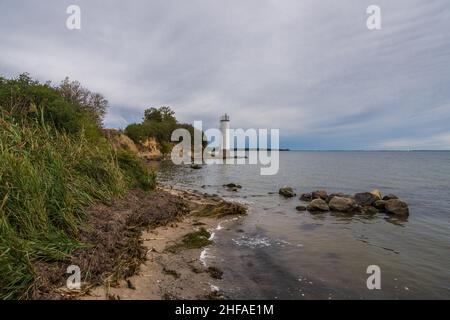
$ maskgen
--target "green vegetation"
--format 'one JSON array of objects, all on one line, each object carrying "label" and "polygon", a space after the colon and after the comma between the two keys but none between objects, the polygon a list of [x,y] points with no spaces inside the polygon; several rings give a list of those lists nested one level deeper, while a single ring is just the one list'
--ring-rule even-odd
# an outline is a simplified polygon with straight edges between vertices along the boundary
[{"label": "green vegetation", "polygon": [[192,137],[194,137],[194,128],[192,125],[188,124],[179,123],[176,118],[174,113],[168,106],[163,106],[158,108],[150,108],[144,111],[144,115],[143,122],[138,124],[134,123],[126,127],[125,134],[131,138],[136,143],[142,143],[147,139],[151,137],[155,138],[159,144],[162,154],[169,154],[174,144],[171,140],[172,132],[178,128],[183,128],[189,131]]},{"label": "green vegetation", "polygon": [[113,196],[124,192],[130,187],[139,187],[146,190],[154,188],[155,179],[135,155],[124,151],[115,151],[101,135],[100,125],[107,103],[100,94],[92,93],[75,82],[64,81],[60,86],[55,87],[35,81],[25,74],[15,79],[8,80],[0,77],[0,285],[0,299],[26,298],[33,286],[36,262],[45,261],[65,261],[73,250],[87,246],[77,240],[77,231],[85,216],[85,209],[97,201],[109,201]]},{"label": "green vegetation", "polygon": [[181,243],[177,243],[167,247],[165,250],[174,253],[182,249],[196,249],[201,248],[208,245],[212,243],[209,239],[211,234],[202,226],[198,231],[196,231],[186,234],[183,238]]},{"label": "green vegetation", "polygon": [[147,169],[143,165],[141,160],[136,157],[136,155],[129,151],[125,150],[119,150],[117,153],[117,157],[120,169],[124,172],[128,182],[129,186],[133,188],[140,188],[144,190],[149,190],[154,188],[156,178],[154,174],[149,174]]}]

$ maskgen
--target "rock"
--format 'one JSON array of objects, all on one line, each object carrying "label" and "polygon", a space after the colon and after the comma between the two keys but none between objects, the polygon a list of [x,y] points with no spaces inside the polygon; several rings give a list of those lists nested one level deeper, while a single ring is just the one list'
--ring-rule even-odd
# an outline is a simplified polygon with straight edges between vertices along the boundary
[{"label": "rock", "polygon": [[375,189],[370,192],[370,193],[376,197],[378,199],[376,200],[381,200],[382,198],[381,192],[377,189]]},{"label": "rock", "polygon": [[320,199],[315,199],[311,201],[311,203],[307,206],[307,210],[314,213],[315,212],[322,212],[329,211],[329,208],[327,204],[324,200]]},{"label": "rock", "polygon": [[230,183],[223,185],[224,187],[231,188],[240,188],[238,189],[242,188],[242,186],[238,184],[233,183]]},{"label": "rock", "polygon": [[398,199],[391,199],[386,201],[385,202],[385,208],[387,213],[391,214],[407,216],[409,215],[409,210],[408,205],[404,202]]},{"label": "rock", "polygon": [[376,208],[381,212],[385,212],[385,201],[383,200],[378,200],[374,202],[373,206]]},{"label": "rock", "polygon": [[300,196],[300,200],[308,202],[312,200],[312,194],[310,193],[304,193]]},{"label": "rock", "polygon": [[319,190],[312,192],[312,199],[319,199],[326,200],[327,196],[327,192],[324,190]]},{"label": "rock", "polygon": [[193,169],[202,169],[202,165],[198,164],[192,164],[191,167]]},{"label": "rock", "polygon": [[300,205],[296,207],[296,210],[299,211],[306,211],[307,208],[304,206]]},{"label": "rock", "polygon": [[356,193],[354,197],[357,204],[364,206],[371,206],[375,201],[379,200],[378,198],[371,193],[367,192],[362,192],[364,193]]},{"label": "rock", "polygon": [[329,205],[329,207],[331,211],[344,212],[350,212],[354,211],[358,207],[354,199],[336,196],[335,196],[330,200]]},{"label": "rock", "polygon": [[292,188],[290,187],[283,187],[279,189],[279,194],[287,198],[294,197],[295,195],[295,194]]},{"label": "rock", "polygon": [[386,201],[389,200],[393,199],[397,199],[399,198],[395,195],[393,194],[389,194],[385,196],[381,199]]},{"label": "rock", "polygon": [[363,206],[361,210],[362,213],[368,215],[373,215],[378,213],[379,211],[378,209],[372,206]]},{"label": "rock", "polygon": [[338,196],[336,197],[348,198],[353,199],[353,196],[339,192],[337,193],[333,193],[327,196],[326,200],[324,200],[328,203],[330,202],[332,198]]}]

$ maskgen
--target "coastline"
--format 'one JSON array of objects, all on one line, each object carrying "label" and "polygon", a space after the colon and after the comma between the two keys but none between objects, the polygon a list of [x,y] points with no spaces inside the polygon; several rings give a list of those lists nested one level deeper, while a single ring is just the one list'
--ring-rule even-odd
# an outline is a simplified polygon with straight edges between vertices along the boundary
[{"label": "coastline", "polygon": [[[234,204],[224,200],[220,197],[204,195],[198,192],[162,187],[158,187],[156,192],[165,193],[187,203],[188,211],[166,224],[143,231],[140,237],[145,253],[145,259],[133,275],[124,278],[115,283],[106,282],[102,285],[86,290],[79,298],[84,300],[127,299],[139,300],[156,299],[222,299],[227,298],[220,289],[222,280],[222,272],[219,267],[207,263],[208,246],[214,245],[214,235],[228,223],[242,217],[242,205]],[[209,235],[207,245],[201,245],[193,247],[182,247],[176,250],[167,249],[182,244],[187,235],[194,234],[202,229],[207,230]],[[204,214],[211,211],[212,215]],[[234,214],[235,209],[240,213]]]}]

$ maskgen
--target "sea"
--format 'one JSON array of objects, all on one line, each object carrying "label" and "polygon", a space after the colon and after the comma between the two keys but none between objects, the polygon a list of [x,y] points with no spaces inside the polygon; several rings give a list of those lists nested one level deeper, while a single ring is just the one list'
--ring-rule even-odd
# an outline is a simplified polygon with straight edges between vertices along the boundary
[{"label": "sea", "polygon": [[[195,170],[188,165],[174,165],[170,160],[158,163],[158,178],[162,184],[209,194],[216,194],[228,200],[246,204],[249,209],[247,216],[225,223],[214,231],[214,244],[202,252],[205,264],[218,267],[224,272],[223,279],[214,284],[229,298],[245,299],[450,299],[450,151],[286,151],[279,153],[279,172],[274,175],[261,175],[259,164],[211,164]],[[382,194],[394,194],[409,204],[410,214],[408,218],[398,218],[381,213],[372,216],[360,214],[351,215],[329,212],[318,214],[295,210],[297,205],[308,205],[299,199],[300,194],[325,188],[328,193],[341,192],[351,194],[379,189]],[[296,191],[297,197],[286,199],[277,193],[282,186],[291,186]],[[228,183],[239,183],[243,187],[236,192],[222,186]],[[373,276],[377,276],[378,285],[374,288]]]}]

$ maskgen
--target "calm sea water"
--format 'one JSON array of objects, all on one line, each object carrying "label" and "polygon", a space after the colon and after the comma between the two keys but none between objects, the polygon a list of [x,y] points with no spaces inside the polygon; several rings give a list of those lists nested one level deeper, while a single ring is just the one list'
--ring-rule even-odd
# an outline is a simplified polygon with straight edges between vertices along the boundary
[{"label": "calm sea water", "polygon": [[[208,249],[207,264],[220,266],[224,271],[224,277],[219,286],[231,298],[328,299],[450,299],[450,152],[280,152],[280,170],[276,176],[261,176],[257,165],[209,165],[200,170],[194,170],[187,166],[175,166],[170,163],[160,163],[159,178],[164,183],[183,188],[192,189],[247,203],[251,209],[248,216],[230,224],[215,234],[216,245]],[[276,192],[284,185],[292,186],[298,194],[324,188],[330,192],[357,193],[379,188],[383,194],[394,193],[410,205],[410,217],[406,220],[393,219],[381,213],[370,218],[362,215],[349,216],[331,213],[313,215],[307,212],[296,212],[295,207],[303,203],[297,198],[285,199],[269,192]],[[367,276],[366,270],[369,265],[378,265],[381,269],[381,290],[368,290],[366,284]],[[222,185],[230,182],[241,184],[243,188],[238,192],[227,191]]]}]

